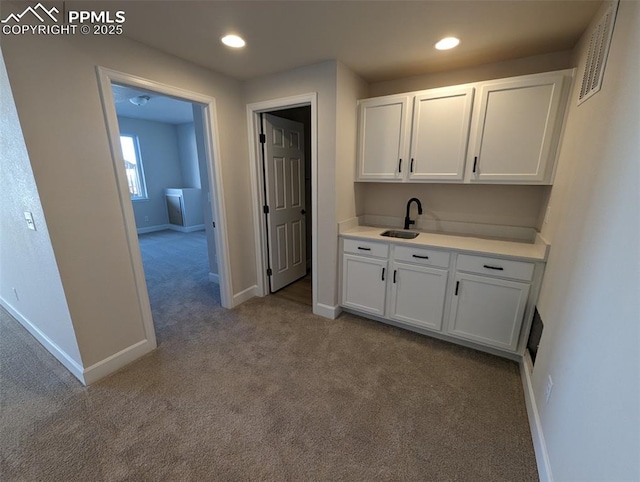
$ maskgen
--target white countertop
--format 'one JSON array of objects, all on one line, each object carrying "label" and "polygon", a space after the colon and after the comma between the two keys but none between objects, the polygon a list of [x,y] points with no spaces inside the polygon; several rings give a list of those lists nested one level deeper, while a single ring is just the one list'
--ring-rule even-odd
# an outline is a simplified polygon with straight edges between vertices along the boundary
[{"label": "white countertop", "polygon": [[405,239],[380,236],[382,232],[393,228],[387,228],[364,226],[358,226],[343,231],[339,235],[347,238],[386,242],[403,245],[425,247],[442,248],[475,254],[494,255],[537,261],[546,261],[549,245],[538,236],[535,243],[530,243],[481,238],[475,237],[421,232],[415,239]]}]

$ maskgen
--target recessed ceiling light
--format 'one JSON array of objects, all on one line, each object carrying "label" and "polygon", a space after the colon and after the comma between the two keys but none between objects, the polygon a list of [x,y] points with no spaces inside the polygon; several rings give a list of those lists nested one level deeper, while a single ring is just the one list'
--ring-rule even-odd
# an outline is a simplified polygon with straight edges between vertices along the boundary
[{"label": "recessed ceiling light", "polygon": [[445,50],[453,48],[457,46],[460,42],[461,41],[457,38],[453,37],[448,37],[442,39],[435,44],[435,48],[439,50]]},{"label": "recessed ceiling light", "polygon": [[241,48],[245,46],[245,40],[240,37],[236,35],[227,35],[221,38],[222,43],[230,47],[235,48]]}]

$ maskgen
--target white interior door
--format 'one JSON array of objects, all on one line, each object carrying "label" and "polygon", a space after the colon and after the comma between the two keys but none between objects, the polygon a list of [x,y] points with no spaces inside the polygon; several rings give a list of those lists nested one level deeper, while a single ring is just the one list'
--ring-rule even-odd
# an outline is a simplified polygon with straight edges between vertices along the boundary
[{"label": "white interior door", "polygon": [[306,275],[305,210],[305,173],[303,124],[265,113],[263,117],[263,127],[265,135],[264,153],[267,212],[267,224],[269,247],[270,287],[272,293]]}]

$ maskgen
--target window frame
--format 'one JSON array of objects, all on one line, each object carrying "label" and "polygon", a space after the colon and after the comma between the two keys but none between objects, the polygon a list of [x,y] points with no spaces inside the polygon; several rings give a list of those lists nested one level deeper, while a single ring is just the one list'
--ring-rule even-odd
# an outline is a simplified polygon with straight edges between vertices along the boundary
[{"label": "window frame", "polygon": [[140,195],[134,195],[131,190],[128,180],[130,179],[127,174],[126,161],[124,158],[124,153],[122,153],[123,164],[125,168],[125,177],[127,180],[127,186],[130,193],[130,197],[133,202],[140,201],[146,201],[149,199],[144,170],[144,167],[139,144],[139,139],[137,135],[125,132],[121,132],[119,135],[121,151],[122,149],[122,137],[132,138],[134,151],[136,158],[136,172],[139,182],[141,193]]}]

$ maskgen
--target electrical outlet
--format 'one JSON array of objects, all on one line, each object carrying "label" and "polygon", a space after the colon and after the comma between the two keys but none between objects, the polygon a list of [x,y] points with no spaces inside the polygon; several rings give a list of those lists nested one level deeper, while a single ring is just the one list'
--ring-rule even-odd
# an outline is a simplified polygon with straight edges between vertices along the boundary
[{"label": "electrical outlet", "polygon": [[31,212],[24,212],[24,217],[29,229],[36,231],[36,229],[32,214]]},{"label": "electrical outlet", "polygon": [[545,395],[545,401],[547,404],[550,398],[553,386],[553,382],[551,377],[552,376],[548,375],[547,386],[546,384]]},{"label": "electrical outlet", "polygon": [[548,224],[549,223],[551,208],[551,206],[548,206],[546,210],[546,212],[544,220],[544,224]]},{"label": "electrical outlet", "polygon": [[14,286],[13,291],[17,302],[18,300],[19,302],[19,298],[18,293],[15,287]]}]

